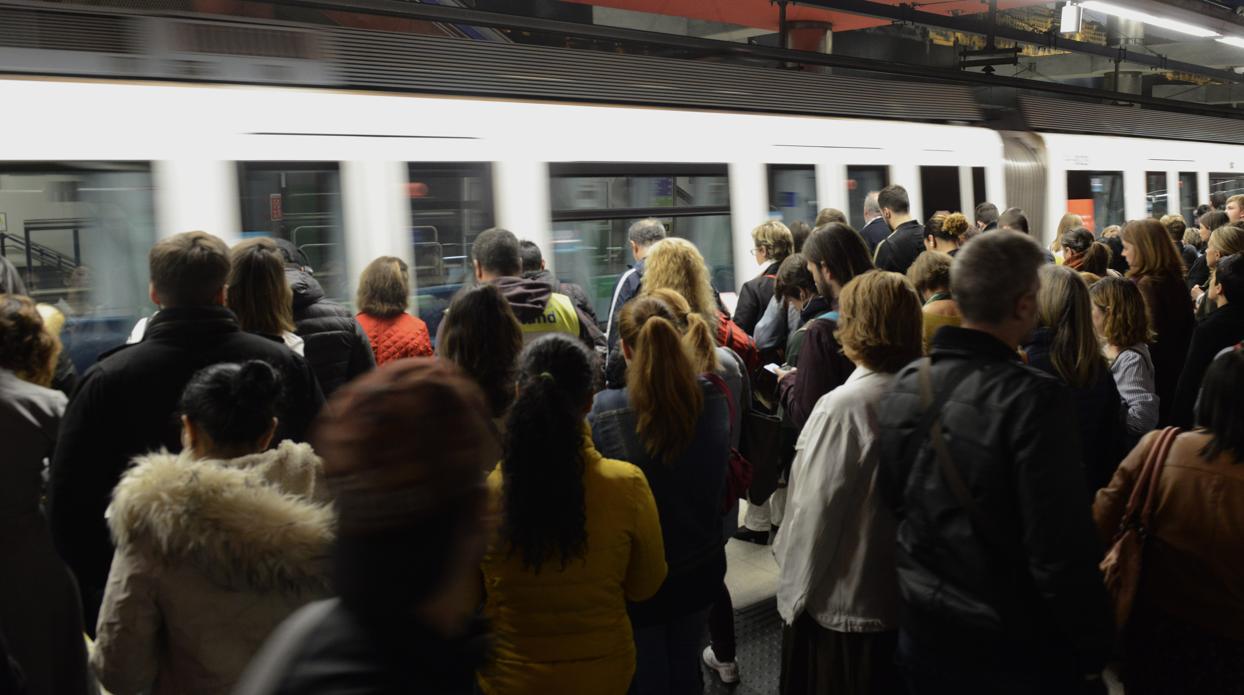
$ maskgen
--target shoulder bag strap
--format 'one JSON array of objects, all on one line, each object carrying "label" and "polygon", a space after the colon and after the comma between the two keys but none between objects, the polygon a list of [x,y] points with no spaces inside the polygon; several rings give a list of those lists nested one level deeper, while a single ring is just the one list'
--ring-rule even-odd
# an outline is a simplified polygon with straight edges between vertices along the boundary
[{"label": "shoulder bag strap", "polygon": [[1159,480],[1166,461],[1176,438],[1180,434],[1180,429],[1176,427],[1167,427],[1161,433],[1151,453],[1151,461],[1149,467],[1151,469],[1144,494],[1144,500],[1139,512],[1138,525],[1142,534],[1147,534],[1152,527],[1158,495]]},{"label": "shoulder bag strap", "polygon": [[1121,519],[1118,533],[1122,533],[1129,528],[1139,528],[1143,525],[1141,518],[1148,501],[1150,488],[1156,484],[1155,472],[1164,453],[1165,443],[1168,438],[1169,432],[1176,428],[1167,428],[1159,433],[1147,453],[1141,467],[1138,472]]}]

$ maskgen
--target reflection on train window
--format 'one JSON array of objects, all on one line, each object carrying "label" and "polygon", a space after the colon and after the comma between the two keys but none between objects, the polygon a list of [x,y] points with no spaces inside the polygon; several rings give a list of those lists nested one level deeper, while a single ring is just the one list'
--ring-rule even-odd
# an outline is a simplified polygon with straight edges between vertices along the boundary
[{"label": "reflection on train window", "polygon": [[1178,180],[1179,190],[1179,209],[1189,227],[1196,227],[1195,210],[1200,203],[1198,192],[1197,172],[1180,172]]},{"label": "reflection on train window", "polygon": [[726,165],[670,164],[573,164],[550,164],[555,268],[561,281],[582,285],[592,299],[598,319],[605,322],[617,278],[634,262],[626,234],[631,223],[651,216],[664,222],[670,234],[693,241],[706,260],[714,287],[723,292],[734,291],[734,272],[728,179]]},{"label": "reflection on train window", "polygon": [[340,178],[338,164],[319,162],[249,162],[239,164],[243,237],[264,236],[288,240],[303,253],[301,262],[309,268],[327,296],[348,303],[353,293],[348,281],[343,231]]},{"label": "reflection on train window", "polygon": [[780,214],[783,222],[788,226],[797,220],[812,225],[816,218],[818,210],[815,167],[811,165],[768,165],[767,170],[770,215]]},{"label": "reflection on train window", "polygon": [[474,239],[480,232],[495,225],[491,163],[409,163],[407,192],[410,203],[412,253],[417,310],[434,336],[445,309],[463,284],[474,280],[469,250]]},{"label": "reflection on train window", "polygon": [[[64,349],[80,373],[93,364],[101,353],[124,343],[137,319],[155,310],[148,298],[147,253],[155,240],[152,178],[148,164],[8,164],[0,163],[0,252],[15,268],[25,290],[36,302],[56,308],[64,319],[60,334]],[[2,286],[0,291],[21,291],[11,286]]]},{"label": "reflection on train window", "polygon": [[852,227],[857,230],[862,229],[865,223],[863,216],[863,210],[864,200],[869,192],[878,192],[889,184],[888,166],[847,166],[848,218]]},{"label": "reflection on train window", "polygon": [[1149,217],[1159,218],[1167,214],[1168,206],[1168,200],[1166,172],[1146,172],[1145,176],[1146,184],[1146,212]]},{"label": "reflection on train window", "polygon": [[937,212],[952,212],[961,211],[962,204],[959,174],[959,168],[955,166],[920,166],[920,175],[922,207],[920,221],[927,221]]},{"label": "reflection on train window", "polygon": [[1244,194],[1244,173],[1209,173],[1209,194],[1222,193],[1228,197],[1240,194]]},{"label": "reflection on train window", "polygon": [[986,183],[986,171],[985,167],[972,167],[972,175],[973,195],[972,199],[973,211],[962,211],[969,219],[973,219],[975,206],[988,201],[988,197]]},{"label": "reflection on train window", "polygon": [[1067,171],[1067,211],[1080,215],[1084,220],[1086,228],[1098,232],[1110,225],[1122,225],[1125,221],[1123,175],[1122,171]]}]

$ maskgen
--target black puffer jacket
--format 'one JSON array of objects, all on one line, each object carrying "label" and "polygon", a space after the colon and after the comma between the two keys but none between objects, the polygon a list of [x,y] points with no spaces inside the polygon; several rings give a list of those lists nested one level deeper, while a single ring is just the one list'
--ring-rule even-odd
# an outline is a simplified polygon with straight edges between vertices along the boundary
[{"label": "black puffer jacket", "polygon": [[945,326],[934,338],[931,354],[934,390],[952,389],[940,412],[950,456],[981,514],[973,520],[951,490],[931,448],[919,388],[919,361],[901,370],[879,408],[881,462],[878,481],[882,495],[898,520],[897,566],[904,611],[902,627],[921,653],[951,670],[973,669],[988,663],[1003,669],[1076,679],[1078,674],[1099,673],[1110,650],[1112,629],[1106,593],[1097,565],[1103,554],[1094,529],[1082,471],[1078,428],[1066,426],[1066,415],[1075,411],[1071,391],[1053,378],[1021,363],[1015,351],[984,332]]},{"label": "black puffer jacket", "polygon": [[286,267],[286,278],[293,292],[293,310],[297,333],[305,342],[305,356],[315,373],[325,396],[329,395],[340,386],[361,374],[375,367],[375,359],[368,337],[349,309],[325,297],[322,287],[309,273],[298,267]]}]

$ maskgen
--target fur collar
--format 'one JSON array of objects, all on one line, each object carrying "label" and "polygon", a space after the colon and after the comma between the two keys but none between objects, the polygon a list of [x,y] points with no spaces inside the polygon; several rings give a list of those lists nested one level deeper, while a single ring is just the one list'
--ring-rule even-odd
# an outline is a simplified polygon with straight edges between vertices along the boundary
[{"label": "fur collar", "polygon": [[275,449],[231,460],[194,460],[185,454],[155,453],[137,457],[116,488],[108,520],[117,547],[130,545],[165,565],[190,564],[220,586],[264,592],[328,589],[328,558],[336,524],[322,480],[322,462],[309,445],[284,441]]}]

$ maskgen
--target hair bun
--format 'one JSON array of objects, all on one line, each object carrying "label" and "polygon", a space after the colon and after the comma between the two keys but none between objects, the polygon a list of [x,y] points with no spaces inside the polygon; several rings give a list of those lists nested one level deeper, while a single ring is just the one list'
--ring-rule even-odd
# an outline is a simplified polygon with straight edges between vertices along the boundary
[{"label": "hair bun", "polygon": [[969,225],[967,218],[963,213],[956,212],[950,214],[945,217],[942,223],[942,231],[946,236],[958,239],[968,231]]},{"label": "hair bun", "polygon": [[233,376],[232,393],[239,401],[238,406],[247,407],[248,402],[259,403],[270,403],[280,395],[281,389],[281,381],[280,376],[274,368],[266,362],[259,360],[251,360],[242,364],[240,368]]}]

